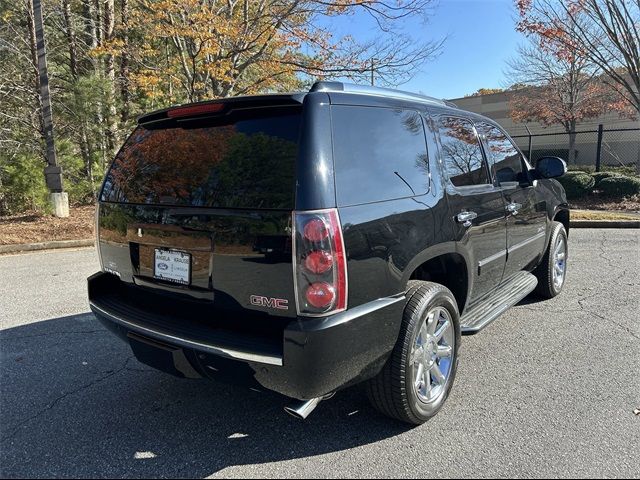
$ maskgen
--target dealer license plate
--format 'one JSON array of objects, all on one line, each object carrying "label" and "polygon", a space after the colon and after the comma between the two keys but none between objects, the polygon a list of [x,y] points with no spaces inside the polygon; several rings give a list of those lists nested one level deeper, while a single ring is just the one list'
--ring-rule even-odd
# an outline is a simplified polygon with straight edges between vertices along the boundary
[{"label": "dealer license plate", "polygon": [[156,278],[186,285],[190,285],[191,254],[179,251],[163,249],[155,249],[154,276]]}]

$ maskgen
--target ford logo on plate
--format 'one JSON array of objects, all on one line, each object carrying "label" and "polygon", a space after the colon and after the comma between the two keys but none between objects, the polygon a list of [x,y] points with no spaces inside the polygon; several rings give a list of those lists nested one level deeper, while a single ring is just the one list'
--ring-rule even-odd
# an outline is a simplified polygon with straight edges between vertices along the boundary
[{"label": "ford logo on plate", "polygon": [[160,270],[166,270],[168,269],[168,265],[165,263],[158,263],[157,266]]}]

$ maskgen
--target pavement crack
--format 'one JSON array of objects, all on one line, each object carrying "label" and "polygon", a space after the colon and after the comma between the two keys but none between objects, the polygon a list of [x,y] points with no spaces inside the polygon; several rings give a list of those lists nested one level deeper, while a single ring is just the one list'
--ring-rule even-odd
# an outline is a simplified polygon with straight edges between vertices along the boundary
[{"label": "pavement crack", "polygon": [[0,443],[2,443],[13,438],[23,426],[36,419],[45,413],[51,410],[63,400],[70,396],[74,395],[90,388],[110,378],[126,369],[129,362],[135,356],[130,356],[125,361],[122,366],[105,374],[100,377],[73,390],[64,393],[50,402],[43,408],[33,415],[20,422],[13,428],[12,428],[10,433],[0,438]]},{"label": "pavement crack", "polygon": [[587,313],[596,317],[602,320],[608,321],[628,333],[633,337],[640,340],[640,336],[636,334],[628,327],[622,324],[617,322],[611,317],[606,317],[595,312],[590,309],[582,304],[587,299],[578,299],[577,302],[583,312]]},{"label": "pavement crack", "polygon": [[599,257],[601,258],[607,263],[608,267],[613,269],[618,268],[613,264],[613,260],[611,259],[606,255],[607,251],[605,247],[605,243],[607,239],[606,236],[606,231],[603,231],[599,242],[598,247],[600,251]]}]

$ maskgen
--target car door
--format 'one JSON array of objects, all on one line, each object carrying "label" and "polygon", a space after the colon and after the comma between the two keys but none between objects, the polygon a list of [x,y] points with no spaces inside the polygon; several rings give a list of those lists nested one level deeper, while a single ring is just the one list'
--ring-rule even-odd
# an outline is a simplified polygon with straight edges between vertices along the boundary
[{"label": "car door", "polygon": [[500,284],[503,274],[506,256],[506,213],[503,194],[492,182],[487,163],[476,131],[472,122],[466,118],[445,115],[437,118],[435,122],[439,131],[441,162],[447,178],[447,197],[450,211],[456,226],[456,240],[459,246],[466,254],[470,268],[469,278],[472,283],[470,301],[476,299]]},{"label": "car door", "polygon": [[506,133],[496,125],[486,122],[477,122],[476,127],[485,147],[495,185],[502,192],[507,213],[507,257],[504,276],[505,280],[522,269],[528,269],[544,250],[546,235],[546,204],[538,201],[535,188],[527,173],[529,169],[524,157]]}]

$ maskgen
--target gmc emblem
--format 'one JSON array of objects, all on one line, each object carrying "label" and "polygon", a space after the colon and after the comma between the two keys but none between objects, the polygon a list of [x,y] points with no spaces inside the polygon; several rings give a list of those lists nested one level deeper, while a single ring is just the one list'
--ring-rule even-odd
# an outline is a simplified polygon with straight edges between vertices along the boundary
[{"label": "gmc emblem", "polygon": [[284,310],[288,310],[288,300],[284,299],[274,298],[270,298],[262,296],[252,295],[250,298],[250,303],[253,305],[262,307],[279,309]]}]

